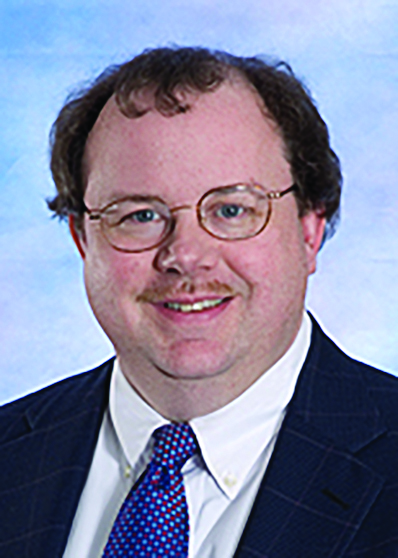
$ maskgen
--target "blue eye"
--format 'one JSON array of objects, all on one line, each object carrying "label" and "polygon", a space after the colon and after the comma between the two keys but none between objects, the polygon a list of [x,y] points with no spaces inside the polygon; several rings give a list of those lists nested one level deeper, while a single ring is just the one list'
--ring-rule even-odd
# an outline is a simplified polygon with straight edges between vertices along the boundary
[{"label": "blue eye", "polygon": [[156,212],[154,210],[146,208],[147,209],[138,210],[131,214],[131,218],[141,223],[146,223],[154,221],[158,216]]},{"label": "blue eye", "polygon": [[228,219],[234,218],[240,216],[244,212],[244,208],[243,207],[236,204],[224,204],[218,211],[217,213],[222,217]]},{"label": "blue eye", "polygon": [[150,208],[144,208],[134,211],[130,212],[122,216],[119,220],[119,224],[134,223],[146,224],[147,223],[152,223],[159,220],[160,216],[156,211]]}]

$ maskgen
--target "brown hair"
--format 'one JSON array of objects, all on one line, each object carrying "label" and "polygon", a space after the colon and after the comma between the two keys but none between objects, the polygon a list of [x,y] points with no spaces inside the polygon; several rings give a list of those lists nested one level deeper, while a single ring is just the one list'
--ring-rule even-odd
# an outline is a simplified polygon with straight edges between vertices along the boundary
[{"label": "brown hair", "polygon": [[114,95],[121,112],[128,118],[138,118],[148,110],[139,106],[133,95],[145,89],[153,92],[155,108],[163,114],[169,116],[189,110],[189,105],[185,103],[181,92],[194,92],[205,93],[215,90],[221,83],[235,75],[240,76],[255,88],[263,100],[267,113],[277,124],[286,146],[286,154],[297,189],[296,195],[300,216],[309,210],[317,210],[327,218],[326,238],[333,233],[338,220],[342,178],[339,161],[330,145],[328,130],[305,86],[298,80],[289,66],[285,62],[269,63],[258,57],[239,57],[224,52],[205,49],[206,48],[162,48],[147,50],[126,63],[108,68],[87,88],[70,97],[60,112],[51,130],[51,169],[58,193],[47,205],[61,218],[71,213],[77,217],[77,226],[81,224],[85,209],[83,198],[85,187],[82,174],[82,162],[87,138],[105,104]]}]

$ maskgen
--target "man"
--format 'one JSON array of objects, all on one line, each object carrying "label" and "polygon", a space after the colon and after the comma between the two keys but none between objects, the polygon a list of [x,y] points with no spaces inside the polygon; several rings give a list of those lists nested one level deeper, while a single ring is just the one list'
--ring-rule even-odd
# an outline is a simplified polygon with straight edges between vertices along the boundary
[{"label": "man", "polygon": [[195,48],[148,50],[125,65],[107,70],[92,86],[65,104],[55,124],[52,137],[52,170],[59,194],[48,205],[60,216],[68,216],[71,233],[83,260],[86,289],[93,312],[115,347],[116,360],[5,406],[1,411],[1,479],[0,555],[10,557],[186,556],[195,557],[398,557],[398,494],[397,379],[351,360],[338,349],[303,310],[307,279],[315,271],[317,254],[323,241],[334,231],[339,206],[341,175],[337,157],[330,147],[327,129],[304,88],[287,67]]}]

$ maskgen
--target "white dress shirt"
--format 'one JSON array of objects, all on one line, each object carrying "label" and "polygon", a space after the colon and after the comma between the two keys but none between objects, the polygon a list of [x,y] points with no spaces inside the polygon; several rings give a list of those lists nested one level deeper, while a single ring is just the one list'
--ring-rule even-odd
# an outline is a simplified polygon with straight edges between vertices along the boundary
[{"label": "white dress shirt", "polygon": [[[238,398],[215,412],[193,419],[190,423],[199,443],[201,454],[190,458],[182,469],[190,518],[189,558],[229,558],[233,556],[273,450],[276,438],[295,388],[299,373],[305,360],[310,345],[311,321],[305,312],[300,330],[292,345],[283,357]],[[144,402],[127,381],[116,360],[111,380],[109,408],[104,417],[88,478],[80,499],[63,558],[100,558],[115,518],[126,496],[150,460],[152,445],[152,434],[155,429],[169,422]]]}]

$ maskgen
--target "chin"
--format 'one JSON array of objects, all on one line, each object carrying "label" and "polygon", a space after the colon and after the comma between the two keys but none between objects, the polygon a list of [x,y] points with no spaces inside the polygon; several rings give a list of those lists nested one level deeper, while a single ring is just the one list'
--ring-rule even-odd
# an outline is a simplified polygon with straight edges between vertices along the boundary
[{"label": "chin", "polygon": [[235,359],[230,356],[225,354],[225,348],[215,347],[214,344],[209,347],[208,341],[204,347],[203,341],[191,341],[189,342],[179,343],[170,347],[168,354],[163,363],[156,363],[157,368],[162,371],[168,376],[177,379],[189,379],[193,380],[210,378],[218,376],[228,370],[231,366]]}]

